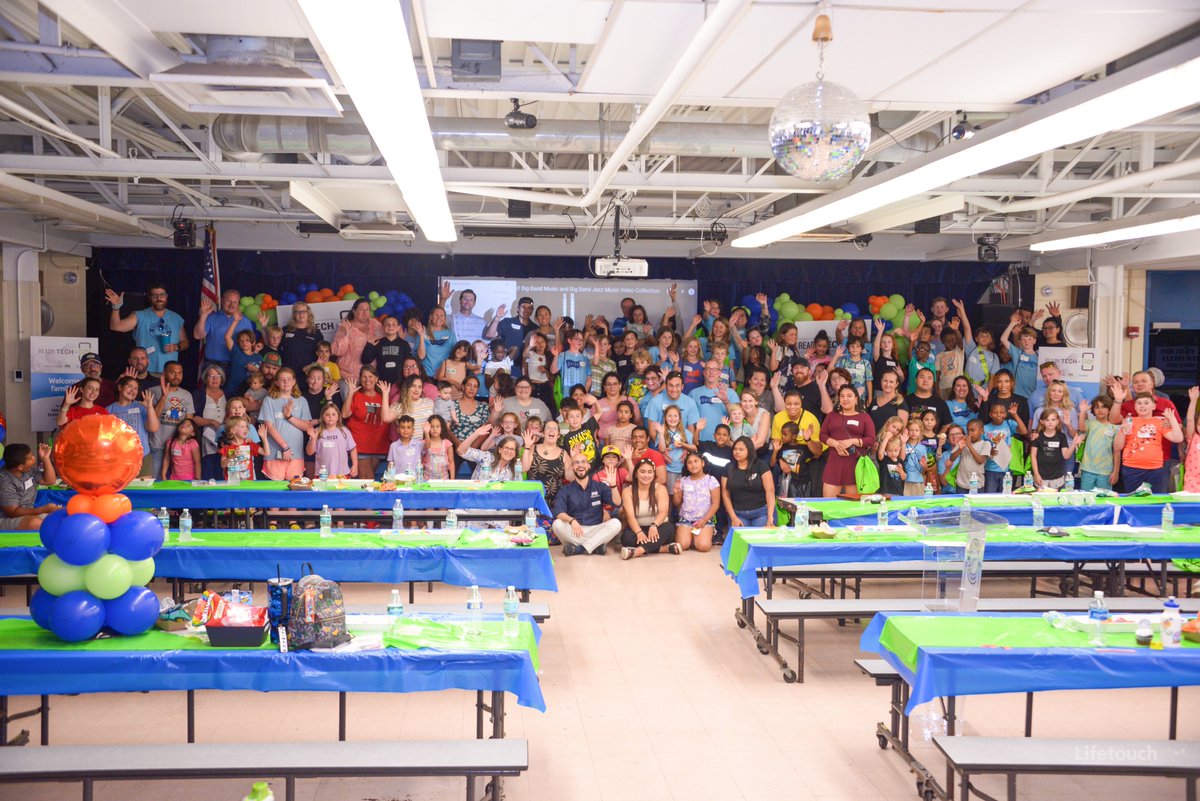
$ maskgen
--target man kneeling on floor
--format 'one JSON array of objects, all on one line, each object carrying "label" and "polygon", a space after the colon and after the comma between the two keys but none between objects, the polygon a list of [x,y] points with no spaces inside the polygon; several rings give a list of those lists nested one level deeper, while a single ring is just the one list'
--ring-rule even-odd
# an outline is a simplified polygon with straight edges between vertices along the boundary
[{"label": "man kneeling on floor", "polygon": [[571,464],[574,480],[564,484],[556,496],[552,510],[555,516],[551,531],[563,542],[563,557],[587,553],[602,555],[607,554],[607,543],[617,537],[621,529],[620,519],[610,516],[609,510],[614,506],[610,486],[591,477],[591,463],[581,451],[572,457]]},{"label": "man kneeling on floor", "polygon": [[0,471],[0,530],[39,530],[44,516],[61,508],[55,503],[34,506],[38,486],[56,483],[57,476],[50,457],[51,450],[48,444],[38,445],[36,458],[29,445],[15,443],[8,446],[4,454],[4,469]]}]

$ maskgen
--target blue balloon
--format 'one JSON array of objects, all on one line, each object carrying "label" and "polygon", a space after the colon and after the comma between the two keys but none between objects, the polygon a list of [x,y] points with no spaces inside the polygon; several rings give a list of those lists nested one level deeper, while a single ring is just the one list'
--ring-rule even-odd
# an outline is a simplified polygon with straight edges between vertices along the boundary
[{"label": "blue balloon", "polygon": [[130,511],[109,525],[110,539],[109,551],[130,561],[140,561],[153,557],[162,547],[164,540],[164,531],[161,524],[154,515],[144,511]]},{"label": "blue balloon", "polygon": [[104,601],[105,625],[120,634],[130,636],[140,634],[153,627],[159,613],[159,602],[157,596],[146,587],[132,587],[125,593],[115,599]]},{"label": "blue balloon", "polygon": [[853,302],[843,303],[841,308],[846,313],[850,314],[852,318],[856,318],[860,316],[859,311],[859,307]]},{"label": "blue balloon", "polygon": [[400,292],[397,297],[400,300],[407,302],[411,304],[412,302],[410,296],[403,292]]},{"label": "blue balloon", "polygon": [[43,545],[53,553],[55,549],[55,539],[62,523],[69,515],[64,507],[50,514],[42,521],[39,531],[40,537]]},{"label": "blue balloon", "polygon": [[50,626],[50,613],[59,596],[55,596],[44,589],[39,588],[31,597],[29,606],[30,614],[33,620],[39,627],[49,630]]},{"label": "blue balloon", "polygon": [[91,594],[83,590],[76,590],[57,598],[52,607],[48,619],[50,630],[61,639],[68,642],[78,642],[92,638],[100,631],[105,622],[105,608],[104,603]]},{"label": "blue balloon", "polygon": [[4,442],[6,435],[6,429],[4,425],[0,423],[0,442]]},{"label": "blue balloon", "polygon": [[293,304],[297,302],[298,298],[296,294],[290,292],[286,292],[281,296],[280,301],[282,305],[289,305]]},{"label": "blue balloon", "polygon": [[97,560],[107,552],[110,544],[110,535],[108,526],[98,517],[89,513],[69,514],[60,524],[54,538],[55,547],[54,551],[64,562],[78,566],[88,565]]}]

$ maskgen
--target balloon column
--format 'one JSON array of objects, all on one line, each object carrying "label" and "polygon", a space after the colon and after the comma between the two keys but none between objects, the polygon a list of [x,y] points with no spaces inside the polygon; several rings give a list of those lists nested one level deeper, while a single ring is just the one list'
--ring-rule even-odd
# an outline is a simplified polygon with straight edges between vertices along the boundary
[{"label": "balloon column", "polygon": [[54,458],[63,480],[77,491],[65,508],[48,515],[39,530],[43,545],[51,552],[37,570],[40,588],[29,602],[33,621],[68,642],[90,639],[106,627],[119,635],[137,635],[153,627],[159,611],[158,597],[146,586],[154,576],[154,557],[164,543],[164,530],[155,516],[147,512],[131,510],[129,498],[119,492],[137,475],[143,456],[136,431],[115,416],[101,415],[78,419],[63,430],[54,445]]},{"label": "balloon column", "polygon": [[353,301],[365,296],[370,302],[373,314],[377,317],[388,315],[399,316],[416,305],[407,294],[396,290],[377,291],[373,290],[361,295],[352,284],[344,284],[336,291],[327,287],[320,289],[316,283],[299,284],[296,292],[286,292],[281,295],[279,302],[286,305],[302,300],[310,304],[326,302]]}]

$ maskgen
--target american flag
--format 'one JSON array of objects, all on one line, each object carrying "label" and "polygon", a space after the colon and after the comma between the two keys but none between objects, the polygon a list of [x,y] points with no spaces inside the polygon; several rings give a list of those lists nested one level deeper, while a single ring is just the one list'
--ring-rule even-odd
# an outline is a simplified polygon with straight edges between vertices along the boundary
[{"label": "american flag", "polygon": [[[201,289],[201,299],[208,298],[219,311],[221,292],[219,266],[216,245],[217,240],[215,226],[210,223],[205,226],[204,241],[205,258]],[[205,341],[201,340],[199,351],[199,369],[203,369],[205,361]]]}]

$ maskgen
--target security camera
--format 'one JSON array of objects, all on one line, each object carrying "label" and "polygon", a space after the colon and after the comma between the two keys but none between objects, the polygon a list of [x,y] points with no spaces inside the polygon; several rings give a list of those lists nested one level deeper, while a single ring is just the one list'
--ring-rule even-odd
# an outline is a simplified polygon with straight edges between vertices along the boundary
[{"label": "security camera", "polygon": [[536,127],[537,123],[537,118],[533,115],[521,111],[521,106],[518,98],[510,98],[514,108],[504,117],[505,126],[511,129],[532,129]]},{"label": "security camera", "polygon": [[987,263],[995,263],[998,259],[998,247],[999,237],[995,235],[984,235],[977,238],[977,257],[980,262]]}]

